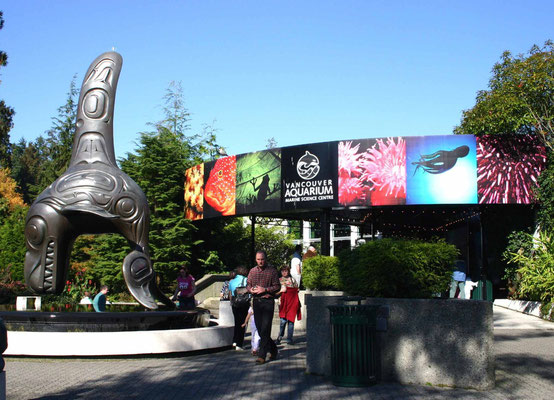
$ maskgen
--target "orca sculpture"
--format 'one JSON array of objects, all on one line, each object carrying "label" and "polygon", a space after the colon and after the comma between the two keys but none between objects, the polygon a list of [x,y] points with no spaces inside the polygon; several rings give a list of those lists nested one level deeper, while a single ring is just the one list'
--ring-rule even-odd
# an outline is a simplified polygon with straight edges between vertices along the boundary
[{"label": "orca sculpture", "polygon": [[82,84],[77,111],[76,129],[69,168],[38,196],[30,208],[26,220],[25,235],[27,249],[24,268],[27,285],[37,293],[61,293],[65,285],[70,256],[74,241],[79,234],[121,233],[131,245],[131,251],[123,260],[123,274],[129,290],[136,300],[147,308],[157,309],[157,300],[172,307],[172,302],[160,292],[155,283],[155,274],[149,254],[148,238],[149,228],[149,209],[146,197],[140,187],[127,175],[118,168],[115,158],[113,140],[113,120],[116,89],[123,58],[116,52],[107,52],[96,58],[88,69]]}]

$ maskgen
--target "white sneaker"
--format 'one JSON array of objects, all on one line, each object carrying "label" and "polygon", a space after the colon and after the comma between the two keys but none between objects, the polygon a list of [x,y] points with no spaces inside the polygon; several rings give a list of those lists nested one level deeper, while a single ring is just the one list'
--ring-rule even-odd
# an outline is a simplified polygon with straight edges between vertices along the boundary
[{"label": "white sneaker", "polygon": [[236,345],[235,350],[240,351],[244,350],[242,347],[238,346],[237,347]]}]

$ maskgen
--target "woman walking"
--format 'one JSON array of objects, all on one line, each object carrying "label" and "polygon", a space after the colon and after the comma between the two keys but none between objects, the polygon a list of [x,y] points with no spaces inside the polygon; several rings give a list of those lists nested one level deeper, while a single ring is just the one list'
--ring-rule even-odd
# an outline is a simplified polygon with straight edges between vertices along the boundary
[{"label": "woman walking", "polygon": [[175,301],[178,297],[179,303],[179,309],[186,310],[191,310],[195,309],[196,305],[194,295],[196,291],[195,280],[190,274],[187,266],[184,264],[180,267],[179,275],[177,278],[177,287],[173,296],[172,300]]},{"label": "woman walking", "polygon": [[287,333],[287,344],[293,344],[294,323],[296,318],[301,319],[299,295],[298,294],[298,284],[290,273],[290,266],[284,265],[281,269],[281,277],[279,280],[281,285],[279,310],[280,324],[280,330],[279,335],[275,343],[279,345],[285,334],[285,327],[288,326]]},{"label": "woman walking", "polygon": [[241,288],[241,291],[245,290],[247,283],[248,269],[242,265],[236,268],[236,277],[229,282],[229,290],[231,298],[231,304],[234,317],[234,324],[233,345],[236,350],[243,350],[244,343],[245,327],[243,324],[246,318],[250,304],[250,301],[244,301],[243,297],[237,292],[237,288]]}]

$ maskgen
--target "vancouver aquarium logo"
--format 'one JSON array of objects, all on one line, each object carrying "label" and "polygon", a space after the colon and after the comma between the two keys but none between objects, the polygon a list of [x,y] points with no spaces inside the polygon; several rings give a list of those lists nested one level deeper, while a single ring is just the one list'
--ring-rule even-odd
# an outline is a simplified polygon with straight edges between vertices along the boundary
[{"label": "vancouver aquarium logo", "polygon": [[316,177],[320,170],[319,161],[318,157],[308,151],[306,151],[304,155],[298,160],[297,166],[297,170],[298,174],[302,179],[307,180],[314,179],[312,178]]}]

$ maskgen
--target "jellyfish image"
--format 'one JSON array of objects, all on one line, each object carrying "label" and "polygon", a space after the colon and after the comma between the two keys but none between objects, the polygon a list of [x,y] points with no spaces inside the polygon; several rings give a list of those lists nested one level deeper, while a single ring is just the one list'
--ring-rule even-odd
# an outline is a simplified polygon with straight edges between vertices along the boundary
[{"label": "jellyfish image", "polygon": [[412,165],[417,165],[414,171],[414,176],[420,167],[424,170],[422,171],[432,174],[441,174],[451,169],[455,166],[458,159],[467,156],[469,152],[469,147],[465,145],[456,148],[450,151],[444,150],[440,150],[428,155],[421,155],[419,161],[412,162]]}]

